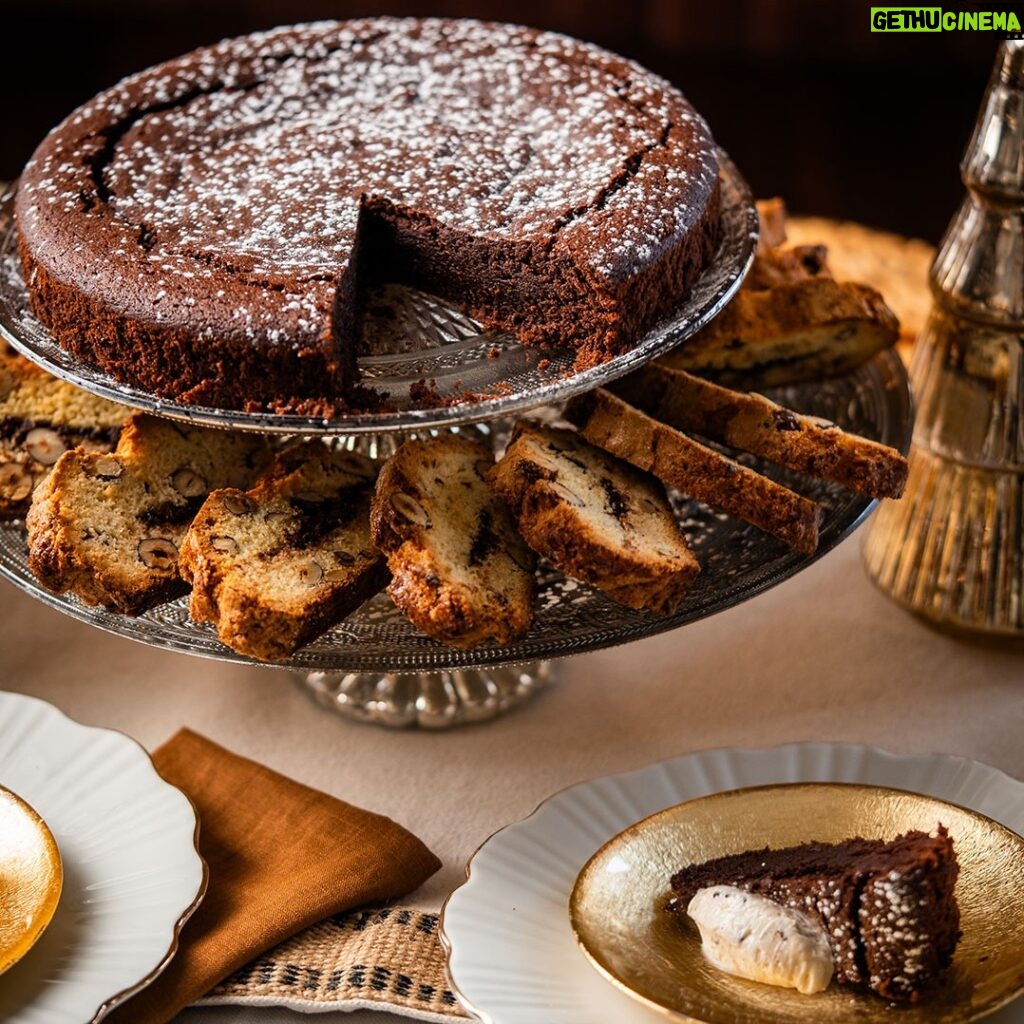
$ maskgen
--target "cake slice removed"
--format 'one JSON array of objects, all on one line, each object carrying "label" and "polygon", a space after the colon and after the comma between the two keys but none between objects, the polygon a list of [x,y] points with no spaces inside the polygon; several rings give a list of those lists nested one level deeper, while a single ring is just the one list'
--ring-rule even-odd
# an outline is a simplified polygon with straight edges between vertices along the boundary
[{"label": "cake slice removed", "polygon": [[47,479],[37,488],[26,521],[28,528],[29,566],[43,585],[57,593],[71,592],[85,602],[134,616],[188,591],[176,568],[180,544],[193,517],[211,489],[228,486],[248,487],[271,460],[269,443],[255,434],[194,427],[138,413],[126,423],[114,452],[105,453],[76,448],[62,454]]},{"label": "cake slice removed", "polygon": [[660,481],[597,448],[572,431],[519,421],[504,456],[491,473],[490,483],[517,515],[521,533],[530,547],[567,575],[597,587],[623,605],[664,615],[674,612],[700,568],[679,527]]},{"label": "cake slice removed", "polygon": [[378,481],[372,514],[373,540],[387,556],[392,579],[387,592],[415,626],[444,643],[467,649],[489,641],[505,645],[523,637],[532,623],[535,592],[535,557],[519,535],[510,510],[490,489],[486,478],[494,463],[491,448],[479,441],[447,433],[435,438],[407,440],[384,466]]},{"label": "cake slice removed", "polygon": [[251,490],[224,489],[213,492],[199,510],[182,544],[179,569],[193,587],[189,611],[195,621],[214,623],[221,641],[241,654],[267,661],[284,659],[346,617],[385,585],[388,571],[370,539],[369,512],[376,472],[374,462],[354,453],[329,449],[321,440],[298,443],[280,454],[272,467]]},{"label": "cake slice removed", "polygon": [[834,964],[834,980],[840,984],[863,986],[890,1000],[915,1002],[949,965],[959,938],[959,912],[954,891],[959,870],[953,842],[941,825],[934,836],[912,830],[890,841],[855,838],[835,844],[813,843],[777,850],[765,849],[722,857],[684,868],[670,879],[674,894],[667,905],[669,912],[686,913],[699,893],[698,915],[709,891],[724,885],[761,896],[807,916],[811,923],[820,926],[828,940]]}]

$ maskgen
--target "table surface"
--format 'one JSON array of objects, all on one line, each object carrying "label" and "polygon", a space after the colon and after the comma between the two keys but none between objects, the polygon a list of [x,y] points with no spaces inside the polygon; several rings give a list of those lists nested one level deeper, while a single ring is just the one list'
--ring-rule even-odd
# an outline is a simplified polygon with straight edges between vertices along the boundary
[{"label": "table surface", "polygon": [[[635,644],[559,662],[555,682],[524,707],[495,721],[447,732],[395,731],[348,722],[318,707],[289,672],[208,661],[157,650],[105,634],[49,609],[1,583],[5,613],[0,628],[1,686],[45,698],[81,722],[120,729],[153,749],[183,724],[299,780],[396,819],[421,837],[443,860],[443,869],[406,903],[434,910],[462,879],[467,858],[496,829],[531,812],[547,796],[576,781],[635,768],[698,749],[734,745],[763,746],[801,740],[835,740],[867,743],[906,753],[948,753],[977,758],[1024,779],[1024,655],[1017,651],[977,646],[940,634],[895,606],[872,586],[860,565],[862,530],[798,576],[747,603],[688,627]],[[283,1024],[300,1018],[279,1009],[214,1008],[188,1011],[177,1018],[183,1024]],[[407,1019],[373,1011],[320,1015],[319,1019],[350,1024],[380,1024]]]}]

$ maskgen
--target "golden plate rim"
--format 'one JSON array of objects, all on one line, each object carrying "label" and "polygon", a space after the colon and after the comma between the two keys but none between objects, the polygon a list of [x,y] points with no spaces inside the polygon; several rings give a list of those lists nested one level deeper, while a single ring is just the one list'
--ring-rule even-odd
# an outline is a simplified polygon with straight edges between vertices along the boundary
[{"label": "golden plate rim", "polygon": [[30,927],[24,929],[16,940],[8,946],[0,946],[0,975],[4,974],[27,954],[40,938],[53,919],[63,891],[64,867],[60,849],[47,823],[29,802],[8,787],[0,785],[0,798],[8,798],[33,826],[46,852],[46,865],[52,876],[46,886],[46,898],[40,904],[39,910]]},{"label": "golden plate rim", "polygon": [[[730,788],[705,794],[665,807],[634,822],[610,838],[589,857],[576,876],[568,899],[568,916],[577,947],[597,973],[619,991],[667,1019],[684,1024],[709,1024],[704,1019],[689,1015],[646,996],[617,975],[585,942],[578,926],[584,886],[588,875],[611,848],[649,827],[655,820],[670,816],[691,805],[720,803],[737,796],[776,791],[821,790],[861,791],[882,795],[912,797],[927,803],[945,806],[981,823],[993,832],[1003,834],[1024,853],[1024,836],[986,814],[949,800],[898,787],[874,785],[869,783],[837,781],[796,781]],[[964,1015],[946,1019],[949,1024],[970,1024],[996,1012],[1024,994],[1024,960],[1013,983],[998,996],[972,1010],[968,1006]],[[899,1012],[899,1004],[892,1004],[851,987],[843,991],[859,1002],[871,1000],[891,1014]],[[763,1018],[765,1024],[773,1024],[769,1018]],[[814,841],[810,834],[805,841]]]}]

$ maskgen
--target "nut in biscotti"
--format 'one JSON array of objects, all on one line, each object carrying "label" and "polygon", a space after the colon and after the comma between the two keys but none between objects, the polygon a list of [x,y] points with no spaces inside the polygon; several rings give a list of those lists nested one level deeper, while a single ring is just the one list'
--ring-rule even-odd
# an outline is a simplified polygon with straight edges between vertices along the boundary
[{"label": "nut in biscotti", "polygon": [[492,487],[516,512],[520,530],[530,547],[565,574],[595,586],[620,603],[664,615],[675,611],[700,568],[680,530],[660,482],[593,446],[572,431],[523,421],[517,424],[507,451],[490,475]]},{"label": "nut in biscotti", "polygon": [[466,648],[486,643],[508,644],[524,636],[532,623],[535,589],[534,556],[519,535],[509,508],[492,493],[486,478],[494,463],[488,445],[453,433],[431,438],[406,441],[385,465],[378,480],[372,513],[373,541],[387,556],[392,579],[387,592],[415,626],[448,645]]},{"label": "nut in biscotti", "polygon": [[116,443],[122,425],[131,413],[127,408],[89,394],[51,376],[0,342],[0,521],[18,518],[27,513],[33,491],[46,477],[64,452],[81,445],[92,451],[109,451]]},{"label": "nut in biscotti", "polygon": [[178,569],[193,586],[189,610],[194,620],[213,622],[223,643],[242,654],[269,662],[284,659],[337,623],[383,587],[388,577],[384,561],[370,541],[369,513],[376,468],[371,461],[353,453],[329,449],[321,440],[298,443],[279,455],[273,466],[250,490],[224,489],[209,494],[183,540]]},{"label": "nut in biscotti", "polygon": [[47,479],[37,489],[27,518],[30,567],[46,588],[58,593],[71,592],[86,602],[135,616],[188,590],[177,569],[178,552],[186,529],[211,486],[247,486],[269,462],[270,448],[264,440],[253,435],[184,426],[146,415],[134,415],[124,428],[114,453],[74,448],[61,455]]}]

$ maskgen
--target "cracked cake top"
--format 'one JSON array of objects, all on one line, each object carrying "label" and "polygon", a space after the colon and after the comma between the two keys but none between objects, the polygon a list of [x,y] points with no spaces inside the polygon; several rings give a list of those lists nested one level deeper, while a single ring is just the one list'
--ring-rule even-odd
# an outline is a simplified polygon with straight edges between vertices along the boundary
[{"label": "cracked cake top", "polygon": [[469,21],[378,18],[292,27],[221,42],[130,77],[82,106],[43,141],[24,172],[16,204],[30,290],[39,271],[58,284],[70,282],[93,303],[212,339],[228,336],[301,349],[334,330],[332,308],[357,247],[359,225],[367,207],[391,209],[477,240],[523,244],[542,254],[568,254],[581,277],[613,287],[663,255],[700,223],[717,185],[718,161],[708,128],[677,90],[636,64],[567,37],[508,25]]}]

